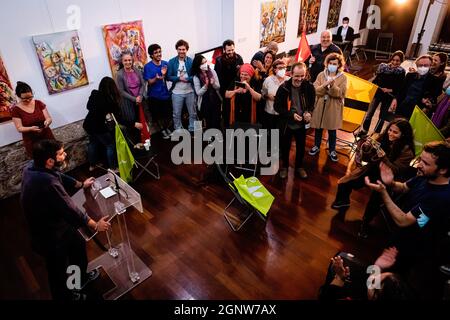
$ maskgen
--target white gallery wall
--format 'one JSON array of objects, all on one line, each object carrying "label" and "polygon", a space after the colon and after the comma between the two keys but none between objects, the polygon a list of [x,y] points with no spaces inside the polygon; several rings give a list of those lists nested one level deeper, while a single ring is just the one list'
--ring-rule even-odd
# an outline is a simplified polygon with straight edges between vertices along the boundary
[{"label": "white gallery wall", "polygon": [[[268,1],[266,0],[235,0],[235,9],[234,16],[235,20],[234,33],[234,39],[236,43],[236,51],[243,57],[244,61],[249,61],[253,55],[259,48],[260,40],[259,36],[260,22],[261,3]],[[279,52],[287,52],[294,48],[298,48],[300,38],[297,36],[300,12],[301,0],[288,0],[287,27],[285,41],[284,43],[279,44]],[[340,25],[343,17],[347,16],[350,20],[350,24],[357,33],[359,25],[364,0],[343,0],[339,21]],[[308,35],[307,34],[308,44],[316,44],[320,42],[320,32],[326,29],[330,0],[322,0],[319,17],[318,32]],[[331,30],[335,33],[336,28]]]},{"label": "white gallery wall", "polygon": [[[223,34],[233,35],[233,24],[227,30],[227,24],[222,23],[222,10],[233,5],[233,1],[221,0],[168,0],[164,1],[146,0],[1,0],[0,19],[0,52],[11,81],[15,87],[17,81],[27,82],[33,89],[36,98],[45,101],[53,118],[52,129],[84,118],[86,114],[86,103],[92,89],[97,88],[102,77],[111,75],[101,29],[102,25],[138,20],[143,20],[143,24],[146,46],[158,42],[163,48],[163,58],[167,60],[176,55],[175,44],[181,37],[190,43],[190,55],[223,44]],[[79,7],[81,20],[79,35],[90,85],[50,96],[44,81],[39,62],[32,41],[32,36],[70,30],[67,27],[67,20],[72,17],[73,12],[66,13],[71,4]],[[22,139],[11,122],[0,124],[0,147]],[[232,18],[232,6],[227,15]]]}]

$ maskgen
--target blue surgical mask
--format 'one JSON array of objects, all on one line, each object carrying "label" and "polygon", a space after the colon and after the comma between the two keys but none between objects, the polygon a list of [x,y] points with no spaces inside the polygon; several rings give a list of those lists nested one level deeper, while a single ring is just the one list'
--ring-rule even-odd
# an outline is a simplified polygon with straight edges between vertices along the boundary
[{"label": "blue surgical mask", "polygon": [[446,92],[446,95],[450,96],[450,86],[448,87],[447,88],[445,92]]},{"label": "blue surgical mask", "polygon": [[328,65],[328,67],[327,67],[329,72],[331,73],[335,73],[337,71],[338,67],[339,66],[333,65]]}]

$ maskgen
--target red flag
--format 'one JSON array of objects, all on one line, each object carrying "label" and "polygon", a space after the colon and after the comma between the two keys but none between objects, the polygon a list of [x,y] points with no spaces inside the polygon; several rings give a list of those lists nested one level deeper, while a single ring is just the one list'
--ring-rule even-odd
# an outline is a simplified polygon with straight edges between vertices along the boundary
[{"label": "red flag", "polygon": [[300,40],[298,49],[296,54],[295,61],[298,62],[304,62],[308,59],[311,54],[310,48],[306,37],[306,31],[304,27],[303,30]]},{"label": "red flag", "polygon": [[149,130],[145,116],[142,103],[140,103],[139,105],[138,103],[139,113],[139,122],[143,125],[143,129],[141,131],[141,142],[145,144],[145,140],[150,139],[150,135]]}]

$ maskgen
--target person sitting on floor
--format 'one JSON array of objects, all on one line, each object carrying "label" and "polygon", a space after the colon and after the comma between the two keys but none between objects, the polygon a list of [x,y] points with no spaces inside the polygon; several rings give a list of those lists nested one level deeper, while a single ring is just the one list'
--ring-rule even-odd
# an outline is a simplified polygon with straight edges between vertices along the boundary
[{"label": "person sitting on floor", "polygon": [[[365,177],[370,177],[371,181],[375,181],[380,178],[379,167],[379,163],[383,162],[391,168],[398,180],[402,180],[410,170],[410,162],[415,157],[413,130],[410,124],[407,120],[402,118],[391,121],[382,135],[376,135],[367,138],[365,143],[361,143],[348,165],[347,171],[345,176],[339,179],[337,192],[335,200],[332,205],[332,209],[338,209],[350,207],[350,197],[352,190],[361,188],[365,186]],[[368,225],[378,212],[381,202],[380,197],[378,193],[372,193],[365,210],[361,230],[359,234],[361,237],[366,238]],[[357,167],[352,169],[356,159]],[[364,165],[362,161],[368,162]]]}]

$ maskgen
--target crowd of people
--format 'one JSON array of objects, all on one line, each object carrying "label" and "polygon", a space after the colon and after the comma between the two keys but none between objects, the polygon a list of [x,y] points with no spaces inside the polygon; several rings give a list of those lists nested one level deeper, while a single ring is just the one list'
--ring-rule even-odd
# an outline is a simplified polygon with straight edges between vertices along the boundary
[{"label": "crowd of people", "polygon": [[[163,60],[161,45],[151,44],[147,49],[151,60],[145,65],[143,73],[134,67],[133,56],[125,51],[121,57],[121,67],[115,79],[104,77],[96,90],[92,91],[87,104],[88,112],[83,126],[89,137],[88,158],[91,170],[104,158],[111,169],[118,169],[113,129],[118,122],[131,142],[138,143],[144,127],[157,124],[163,138],[168,139],[174,131],[183,129],[183,107],[187,108],[189,132],[195,131],[194,121],[203,120],[206,128],[224,129],[241,124],[259,125],[268,130],[280,129],[281,165],[278,173],[281,179],[287,179],[292,138],[296,139],[294,173],[302,179],[309,178],[304,164],[307,130],[314,128],[314,144],[307,154],[315,157],[324,146],[323,131],[328,130],[328,155],[331,161],[338,161],[336,146],[337,131],[343,126],[343,110],[347,87],[346,64],[341,49],[332,42],[332,34],[328,30],[321,33],[320,43],[311,47],[311,56],[305,63],[299,62],[289,66],[285,59],[277,59],[278,46],[274,42],[255,54],[249,63],[245,63],[230,39],[223,42],[223,53],[212,68],[204,56],[188,57],[189,45],[184,39],[176,42],[177,55],[168,61]],[[392,54],[388,62],[380,64],[373,81],[379,88],[370,106],[359,134],[361,140],[344,176],[339,181],[332,209],[343,210],[349,207],[351,191],[365,187],[372,190],[358,237],[368,238],[370,223],[383,205],[396,226],[393,248],[385,252],[378,264],[389,258],[396,261],[395,272],[382,279],[401,294],[384,295],[393,298],[404,298],[399,278],[414,273],[411,292],[420,292],[427,297],[439,295],[436,290],[428,295],[421,291],[420,281],[436,280],[433,284],[439,283],[437,268],[450,264],[448,243],[450,227],[448,211],[450,195],[450,147],[448,142],[437,142],[426,145],[415,170],[409,163],[415,158],[413,130],[408,120],[415,105],[419,105],[449,137],[449,83],[444,70],[447,63],[447,55],[423,55],[416,60],[416,68],[405,70],[400,66],[405,56],[400,50]],[[55,140],[49,127],[52,121],[44,103],[34,99],[32,88],[20,81],[15,90],[20,102],[11,110],[15,126],[22,133],[27,154],[35,161],[25,169],[22,197],[34,237],[38,240],[40,253],[46,258],[52,292],[55,296],[66,297],[70,294],[62,286],[61,266],[64,259],[73,259],[64,250],[74,253],[85,267],[85,249],[76,238],[74,229],[84,224],[98,231],[108,230],[110,224],[103,220],[96,222],[75,208],[65,190],[66,186],[89,187],[93,180],[80,182],[54,172],[65,156],[63,145]],[[58,218],[67,232],[60,234],[64,247],[52,247],[51,233],[58,234],[58,230],[46,230],[52,222],[36,218],[35,202],[41,203],[39,215],[54,217],[59,209],[65,214]],[[331,286],[344,287],[347,271],[341,258],[331,261],[337,277],[324,288],[322,296],[328,299],[342,297]],[[374,111],[380,107],[380,115],[373,134],[369,134]],[[418,268],[425,268],[427,277],[417,277]],[[405,193],[407,197],[397,201],[393,194]],[[339,35],[349,37],[352,30],[344,29]],[[41,183],[50,184],[51,188],[36,188]],[[395,268],[392,262],[384,269]]]}]

